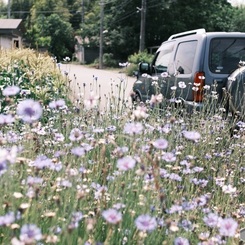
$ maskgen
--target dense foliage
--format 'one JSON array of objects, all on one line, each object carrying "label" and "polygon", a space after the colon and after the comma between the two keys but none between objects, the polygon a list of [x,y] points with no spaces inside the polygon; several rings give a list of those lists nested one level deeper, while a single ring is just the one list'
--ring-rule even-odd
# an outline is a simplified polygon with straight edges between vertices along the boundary
[{"label": "dense foliage", "polygon": [[[65,77],[61,75],[59,68],[57,65],[56,60],[52,59],[49,55],[37,53],[32,50],[28,49],[21,50],[17,49],[12,51],[2,50],[0,52],[0,84],[2,89],[8,86],[15,86],[19,87],[21,91],[18,95],[13,98],[13,102],[17,102],[20,100],[32,98],[41,102],[44,106],[50,103],[49,102],[58,98],[62,98],[67,101],[68,88],[66,85],[66,81]],[[6,113],[6,110],[10,110],[11,105],[8,100],[4,99],[2,90],[0,92],[1,97],[0,102],[0,113]]]},{"label": "dense foliage", "polygon": [[[11,17],[24,19],[27,31],[26,36],[26,41],[34,48],[46,48],[59,59],[67,55],[71,57],[74,51],[74,35],[80,35],[83,39],[83,43],[85,47],[99,47],[100,37],[101,11],[101,4],[104,3],[104,16],[103,26],[105,31],[103,48],[105,53],[111,54],[113,59],[121,61],[126,61],[129,55],[139,51],[140,24],[141,20],[141,0],[136,0],[132,1],[126,0],[122,1],[116,0],[50,0],[11,0]],[[156,46],[173,34],[179,32],[197,28],[204,28],[208,31],[244,31],[244,8],[233,7],[227,0],[209,0],[205,1],[199,0],[146,0],[145,48]],[[7,6],[2,4],[0,6],[2,18],[7,16]]]}]

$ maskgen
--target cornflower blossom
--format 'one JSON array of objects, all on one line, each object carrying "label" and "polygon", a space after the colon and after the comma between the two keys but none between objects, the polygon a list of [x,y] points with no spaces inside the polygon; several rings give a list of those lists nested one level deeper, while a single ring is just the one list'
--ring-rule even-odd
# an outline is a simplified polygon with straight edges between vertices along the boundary
[{"label": "cornflower blossom", "polygon": [[197,141],[201,138],[201,134],[199,132],[195,131],[184,131],[182,132],[184,137],[189,140],[196,142]]},{"label": "cornflower blossom", "polygon": [[163,72],[162,74],[161,72],[161,77],[164,78],[170,77],[170,76],[167,72]]},{"label": "cornflower blossom", "polygon": [[179,88],[183,89],[187,87],[186,86],[185,82],[181,81],[179,82],[178,83]]},{"label": "cornflower blossom", "polygon": [[182,177],[177,174],[173,173],[171,173],[168,178],[171,180],[177,181],[181,182],[182,181]]},{"label": "cornflower blossom", "polygon": [[148,117],[149,115],[145,112],[147,112],[147,108],[144,106],[138,106],[137,105],[136,110],[133,111],[133,114],[136,119],[144,119]]},{"label": "cornflower blossom", "polygon": [[37,168],[38,169],[43,169],[48,168],[53,164],[51,159],[50,159],[44,155],[41,155],[40,157],[39,155],[33,163],[32,166]]},{"label": "cornflower blossom", "polygon": [[127,123],[125,124],[123,132],[126,134],[132,135],[141,134],[143,130],[143,125],[141,123],[137,122],[138,123],[130,122],[132,123]]},{"label": "cornflower blossom", "polygon": [[15,163],[17,155],[19,150],[18,147],[14,146],[10,149],[0,148],[0,163],[6,162],[7,164],[7,162],[11,164]]},{"label": "cornflower blossom", "polygon": [[100,186],[100,184],[97,188],[96,186],[96,190],[94,194],[95,199],[100,199],[108,190],[109,189],[105,186]]},{"label": "cornflower blossom", "polygon": [[7,97],[8,96],[13,96],[19,93],[20,92],[20,88],[18,86],[12,85],[14,86],[9,86],[3,89],[2,94]]},{"label": "cornflower blossom", "polygon": [[0,125],[5,125],[13,123],[15,120],[15,118],[10,114],[0,114]]},{"label": "cornflower blossom", "polygon": [[205,90],[210,90],[210,85],[204,85],[203,88]]},{"label": "cornflower blossom", "polygon": [[196,202],[192,201],[185,201],[182,203],[182,207],[184,211],[188,211],[196,209],[197,205]]},{"label": "cornflower blossom", "polygon": [[49,167],[50,170],[55,170],[53,171],[59,172],[63,167],[61,162],[55,163],[52,162]]},{"label": "cornflower blossom", "polygon": [[156,229],[157,227],[157,222],[155,218],[156,217],[150,217],[152,216],[145,214],[147,215],[141,215],[136,218],[135,223],[136,226],[138,230],[145,231],[152,231]]},{"label": "cornflower blossom", "polygon": [[224,218],[226,219],[222,219],[219,223],[219,232],[221,236],[232,237],[234,237],[235,236],[238,225],[238,224],[234,219],[230,218]]},{"label": "cornflower blossom", "polygon": [[55,133],[54,135],[54,139],[55,143],[59,142],[63,142],[65,139],[64,135],[61,133]]},{"label": "cornflower blossom", "polygon": [[118,166],[119,170],[126,171],[131,169],[135,167],[136,162],[135,158],[134,160],[131,156],[128,156],[118,159],[117,164],[117,168]]},{"label": "cornflower blossom", "polygon": [[153,106],[157,104],[160,104],[163,100],[163,95],[161,94],[157,94],[159,95],[152,95],[150,101],[150,105]]},{"label": "cornflower blossom", "polygon": [[71,141],[77,141],[81,140],[84,136],[83,132],[79,129],[77,128],[73,128],[75,129],[72,129],[70,133],[69,138]]},{"label": "cornflower blossom", "polygon": [[175,162],[176,160],[177,159],[175,154],[171,152],[167,152],[163,154],[162,159],[163,160],[169,163],[171,162]]},{"label": "cornflower blossom", "polygon": [[167,124],[162,127],[158,127],[158,131],[161,133],[163,133],[167,134],[171,131],[171,127],[173,127],[169,124]]},{"label": "cornflower blossom", "polygon": [[185,230],[186,231],[192,231],[193,230],[193,226],[192,222],[186,219],[183,219],[185,220],[182,220],[179,222],[179,226]]},{"label": "cornflower blossom", "polygon": [[87,110],[95,108],[98,104],[99,97],[95,95],[93,91],[91,91],[89,97],[89,98],[84,100],[84,105]]},{"label": "cornflower blossom", "polygon": [[176,239],[175,237],[174,244],[175,245],[189,245],[190,244],[188,239],[181,237],[177,237]]},{"label": "cornflower blossom", "polygon": [[119,210],[113,209],[107,209],[109,210],[105,210],[102,212],[102,216],[108,223],[113,224],[117,224],[122,220],[122,216],[121,212],[117,211]]},{"label": "cornflower blossom", "polygon": [[42,184],[43,183],[43,179],[39,177],[36,177],[28,176],[26,182],[29,186],[32,186],[38,184]]},{"label": "cornflower blossom", "polygon": [[84,148],[82,147],[78,147],[80,146],[73,148],[72,147],[71,152],[72,154],[80,157],[81,156],[85,155],[85,153],[86,153]]},{"label": "cornflower blossom", "polygon": [[190,179],[190,183],[195,183],[193,184],[198,185],[204,188],[208,183],[208,180],[202,179],[192,178],[194,179]]},{"label": "cornflower blossom", "polygon": [[15,216],[13,212],[10,212],[4,215],[5,216],[0,216],[0,227],[3,226],[8,226],[15,222]]},{"label": "cornflower blossom", "polygon": [[8,169],[8,165],[7,165],[6,161],[2,161],[1,163],[0,161],[0,176],[4,174],[7,170]]},{"label": "cornflower blossom", "polygon": [[72,183],[68,180],[64,179],[59,181],[58,180],[57,185],[60,187],[72,187]]},{"label": "cornflower blossom", "polygon": [[20,102],[17,107],[17,114],[24,122],[28,123],[32,123],[38,120],[42,115],[42,108],[39,102],[35,101],[32,99],[27,99],[25,100]]},{"label": "cornflower blossom", "polygon": [[79,222],[82,220],[83,216],[82,212],[78,211],[79,212],[73,212],[72,214],[71,221],[69,225],[69,229],[73,229],[78,227],[79,226]]},{"label": "cornflower blossom", "polygon": [[179,213],[179,214],[183,211],[183,207],[179,205],[173,204],[168,211],[169,214]]},{"label": "cornflower blossom", "polygon": [[60,100],[55,100],[50,102],[49,105],[49,106],[51,109],[55,109],[57,110],[66,108],[66,104],[64,99],[58,99]]},{"label": "cornflower blossom", "polygon": [[33,244],[37,241],[41,240],[42,239],[42,235],[40,227],[39,229],[35,224],[27,224],[23,225],[20,231],[20,237],[19,237],[21,242],[24,242],[24,244]]},{"label": "cornflower blossom", "polygon": [[203,218],[204,223],[208,226],[213,228],[218,226],[221,219],[217,214],[213,213],[208,213],[208,215]]},{"label": "cornflower blossom", "polygon": [[238,188],[231,186],[233,185],[228,184],[230,185],[223,185],[222,187],[222,191],[226,194],[231,194],[236,193],[237,189]]},{"label": "cornflower blossom", "polygon": [[158,149],[163,150],[167,148],[168,146],[168,141],[164,139],[158,139],[153,142],[152,143],[153,146]]},{"label": "cornflower blossom", "polygon": [[7,131],[9,132],[6,132],[6,139],[8,143],[18,143],[16,142],[20,140],[20,135],[19,135],[15,132],[11,131]]},{"label": "cornflower blossom", "polygon": [[170,174],[169,174],[167,170],[165,169],[160,168],[160,169],[159,173],[162,178],[168,178]]}]

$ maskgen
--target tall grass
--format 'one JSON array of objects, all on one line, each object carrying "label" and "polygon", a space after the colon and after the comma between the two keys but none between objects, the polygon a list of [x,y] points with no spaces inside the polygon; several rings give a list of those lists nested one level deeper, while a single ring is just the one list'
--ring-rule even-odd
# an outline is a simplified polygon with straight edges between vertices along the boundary
[{"label": "tall grass", "polygon": [[[245,226],[244,149],[245,145],[243,135],[244,124],[240,122],[241,129],[234,137],[230,138],[230,124],[228,120],[223,119],[223,110],[208,114],[193,112],[191,116],[178,109],[166,106],[160,111],[155,107],[145,106],[133,107],[125,103],[119,109],[112,105],[107,112],[99,112],[98,94],[91,96],[89,102],[84,95],[81,99],[80,108],[74,108],[65,97],[69,96],[68,82],[65,96],[63,92],[65,80],[60,76],[55,63],[46,64],[51,58],[38,54],[28,53],[27,57],[21,54],[2,51],[0,61],[2,104],[0,144],[0,182],[1,186],[0,213],[0,244],[7,244],[174,244],[239,244],[239,230]],[[42,117],[27,123],[18,109],[21,103],[27,99],[26,93],[21,93],[25,88],[32,91],[28,96],[42,106]],[[4,89],[13,84],[20,87],[20,91],[17,95],[3,96]],[[119,99],[113,97],[112,103],[116,106]],[[7,120],[5,116],[13,115],[13,120]]]}]

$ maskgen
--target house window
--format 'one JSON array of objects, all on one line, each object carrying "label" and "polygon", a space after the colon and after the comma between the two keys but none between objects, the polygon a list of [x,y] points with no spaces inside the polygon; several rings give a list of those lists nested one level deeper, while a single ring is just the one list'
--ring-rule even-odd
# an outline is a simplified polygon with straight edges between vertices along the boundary
[{"label": "house window", "polygon": [[19,40],[18,39],[14,39],[13,42],[13,48],[19,48]]}]

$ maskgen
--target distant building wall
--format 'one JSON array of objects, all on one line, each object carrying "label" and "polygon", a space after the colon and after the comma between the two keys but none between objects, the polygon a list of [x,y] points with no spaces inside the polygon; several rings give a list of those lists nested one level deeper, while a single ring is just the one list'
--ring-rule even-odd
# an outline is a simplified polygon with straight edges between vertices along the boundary
[{"label": "distant building wall", "polygon": [[7,49],[15,48],[19,48],[22,47],[22,41],[21,37],[12,37],[4,35],[0,36],[0,48]]}]

